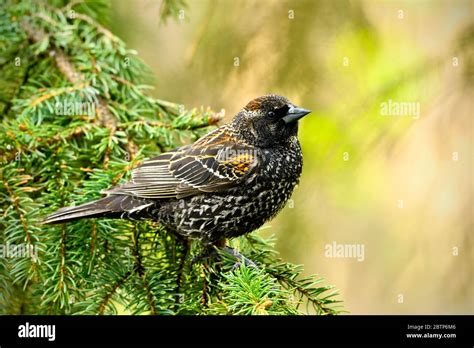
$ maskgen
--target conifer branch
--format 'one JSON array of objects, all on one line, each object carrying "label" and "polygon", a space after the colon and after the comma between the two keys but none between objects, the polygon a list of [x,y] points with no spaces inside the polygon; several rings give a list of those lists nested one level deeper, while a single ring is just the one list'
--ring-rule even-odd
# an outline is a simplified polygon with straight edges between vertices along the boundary
[{"label": "conifer branch", "polygon": [[30,245],[32,244],[30,234],[28,230],[28,226],[25,217],[19,204],[19,198],[15,195],[13,191],[10,187],[7,181],[3,180],[3,184],[7,191],[9,195],[10,199],[10,201],[13,205],[15,210],[19,217],[20,222],[24,232],[27,243]]},{"label": "conifer branch", "polygon": [[98,312],[99,315],[103,315],[112,297],[120,287],[122,287],[130,277],[132,275],[132,271],[128,271],[112,286],[100,303],[99,307]]},{"label": "conifer branch", "polygon": [[60,226],[61,232],[60,253],[60,268],[59,272],[60,276],[59,280],[58,289],[59,291],[63,291],[65,287],[66,269],[65,264],[66,266],[66,229],[64,224]]},{"label": "conifer branch", "polygon": [[146,296],[151,313],[152,314],[157,314],[157,309],[155,305],[153,295],[151,291],[151,287],[147,279],[145,269],[142,260],[140,251],[139,238],[139,233],[138,228],[135,227],[133,233],[133,253],[135,266],[133,271],[137,273],[141,280],[146,293]]},{"label": "conifer branch", "polygon": [[[155,222],[112,220],[81,220],[65,225],[47,226],[37,224],[44,216],[59,207],[86,202],[99,197],[102,190],[118,184],[143,158],[154,156],[167,149],[183,145],[182,139],[195,139],[220,121],[224,115],[205,108],[185,109],[183,105],[151,97],[143,83],[147,69],[117,36],[96,20],[100,18],[93,2],[72,1],[59,9],[42,0],[7,1],[6,16],[0,16],[0,30],[10,35],[7,40],[0,36],[0,53],[30,58],[20,66],[4,64],[1,69],[12,69],[13,75],[22,77],[12,92],[8,90],[7,111],[0,124],[0,158],[2,169],[0,183],[0,240],[4,243],[25,243],[38,247],[41,262],[33,262],[29,259],[16,259],[0,263],[0,284],[8,290],[0,292],[0,313],[103,314],[116,311],[115,302],[122,304],[124,313],[172,314],[300,314],[298,301],[291,298],[296,291],[321,314],[334,314],[340,311],[327,286],[321,286],[319,278],[301,277],[302,268],[278,259],[272,242],[258,237],[258,232],[247,238],[240,237],[230,242],[244,255],[256,263],[258,268],[236,267],[236,258],[218,254],[188,268],[191,259],[201,254],[203,247],[196,243],[186,243]],[[69,114],[56,111],[56,105],[81,103],[85,101],[96,105],[96,113],[92,115],[81,112]],[[167,0],[164,4],[162,16],[176,16],[185,3]],[[25,290],[17,288],[19,283],[27,285]]]},{"label": "conifer branch", "polygon": [[[77,86],[64,90],[70,92],[76,89],[82,89],[90,85],[86,82],[84,76],[77,71],[67,55],[60,49],[51,44],[49,54],[54,57],[57,67],[69,82]],[[107,103],[100,95],[98,99],[97,111],[101,124],[115,130],[116,126],[116,122],[115,118],[108,108]],[[23,21],[22,26],[25,31],[33,42],[38,43],[46,39],[48,35],[41,30],[34,29],[28,22]],[[54,21],[48,16],[40,13],[36,15],[45,20],[54,23]],[[40,102],[56,95],[53,93],[51,94],[47,94],[45,98],[38,101]],[[109,31],[104,29],[102,32],[113,36]],[[39,102],[35,102],[32,106],[35,106]],[[88,17],[80,15],[83,19]],[[88,19],[92,22],[94,20]]]},{"label": "conifer branch", "polygon": [[[18,153],[30,153],[47,148],[49,148],[61,142],[66,142],[80,136],[84,135],[92,126],[92,124],[84,124],[84,125],[76,127],[72,129],[68,129],[62,133],[57,134],[48,139],[42,138],[36,138],[37,144],[33,146],[29,144],[25,144],[19,148],[15,152],[4,153],[2,160],[8,162],[14,160]],[[16,135],[7,133],[6,135],[14,139]],[[28,130],[24,125],[23,131]]]}]

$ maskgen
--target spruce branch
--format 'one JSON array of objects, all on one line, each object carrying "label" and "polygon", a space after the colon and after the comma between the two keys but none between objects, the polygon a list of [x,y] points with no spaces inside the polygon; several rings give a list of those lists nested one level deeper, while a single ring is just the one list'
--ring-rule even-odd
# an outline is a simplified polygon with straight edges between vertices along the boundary
[{"label": "spruce branch", "polygon": [[112,297],[117,291],[121,286],[123,286],[132,274],[132,271],[128,271],[105,293],[105,295],[100,303],[98,310],[98,314],[103,315]]},{"label": "spruce branch", "polygon": [[25,234],[26,241],[30,246],[32,243],[32,239],[28,229],[28,226],[26,220],[19,203],[19,197],[15,196],[14,192],[13,191],[7,181],[3,181],[3,185],[8,193],[8,194],[10,198],[10,202],[12,203],[15,210],[18,215],[21,225]]},{"label": "spruce branch", "polygon": [[151,291],[151,287],[146,276],[145,268],[142,262],[142,257],[140,248],[139,243],[139,231],[136,225],[135,227],[133,237],[133,251],[134,261],[135,265],[134,270],[138,275],[143,283],[143,287],[146,292],[146,296],[150,310],[151,314],[157,314],[157,310],[155,305],[153,296]]},{"label": "spruce branch", "polygon": [[[67,80],[75,86],[63,89],[63,92],[71,92],[77,89],[83,89],[89,86],[89,83],[84,81],[85,77],[77,71],[67,55],[60,49],[51,44],[51,47],[49,51],[50,56],[54,57],[57,67]],[[116,128],[116,122],[115,118],[109,110],[105,99],[99,96],[98,101],[97,110],[100,123],[106,126],[113,130]],[[34,29],[27,21],[22,22],[22,26],[30,39],[35,43],[39,43],[47,40],[48,36],[41,30]],[[59,95],[59,92],[52,92],[35,100],[31,105],[33,107],[44,100]],[[42,13],[38,13],[37,16],[50,23],[55,23],[52,19]],[[100,29],[101,33],[107,36],[111,36],[115,38],[108,30]],[[81,15],[82,20],[89,17]],[[104,161],[104,165],[106,165],[108,161]],[[95,23],[91,18],[90,21]]]},{"label": "spruce branch", "polygon": [[[37,249],[37,258],[0,259],[0,313],[80,314],[104,314],[120,312],[136,314],[261,314],[265,315],[300,314],[299,305],[304,301],[313,305],[318,314],[334,314],[340,311],[329,287],[321,285],[321,278],[302,276],[302,268],[282,261],[276,254],[272,241],[258,237],[258,233],[233,240],[229,243],[256,264],[256,268],[236,264],[240,260],[221,252],[193,264],[194,257],[202,254],[205,248],[196,242],[183,241],[155,221],[81,220],[66,225],[46,226],[40,224],[42,217],[63,206],[82,203],[101,197],[100,192],[127,179],[132,169],[145,158],[196,139],[214,127],[223,118],[223,112],[215,112],[208,108],[186,109],[183,105],[151,97],[145,84],[147,69],[130,49],[103,24],[103,2],[72,1],[58,8],[43,0],[19,2],[8,0],[4,15],[0,15],[0,57],[6,57],[7,62],[0,61],[0,68],[8,80],[0,85],[0,106],[4,112],[0,129],[0,244],[25,244]],[[57,111],[55,106],[88,103],[96,106],[95,113]],[[184,2],[164,1],[161,18],[180,15]],[[20,65],[11,64],[15,57],[22,57]],[[294,292],[302,296],[302,301],[294,299]]]}]

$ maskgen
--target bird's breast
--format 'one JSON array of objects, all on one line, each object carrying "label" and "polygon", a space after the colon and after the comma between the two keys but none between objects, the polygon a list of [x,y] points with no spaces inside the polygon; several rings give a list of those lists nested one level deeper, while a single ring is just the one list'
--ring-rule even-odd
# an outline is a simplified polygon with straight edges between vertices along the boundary
[{"label": "bird's breast", "polygon": [[285,205],[299,181],[302,168],[302,156],[298,146],[292,149],[276,149],[262,151],[262,160],[256,171],[247,177],[243,177],[241,182],[222,191],[193,196],[173,202],[163,213],[165,219],[171,218],[172,224],[180,234],[194,238],[198,238],[208,242],[214,242],[223,236],[231,238],[253,231],[275,216]]}]

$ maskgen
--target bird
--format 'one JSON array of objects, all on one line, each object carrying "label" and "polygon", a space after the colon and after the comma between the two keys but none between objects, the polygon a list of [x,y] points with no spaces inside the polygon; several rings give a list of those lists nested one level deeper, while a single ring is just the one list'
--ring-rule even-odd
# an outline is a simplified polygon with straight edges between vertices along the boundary
[{"label": "bird", "polygon": [[298,185],[302,171],[303,158],[298,136],[298,121],[312,111],[294,105],[286,97],[270,94],[253,99],[228,122],[205,135],[193,143],[176,148],[145,161],[132,170],[132,180],[103,191],[106,197],[80,205],[62,208],[46,217],[43,224],[57,224],[85,218],[114,218],[136,220],[147,219],[157,221],[168,230],[187,240],[197,240],[204,245],[225,246],[226,240],[247,234],[257,229],[277,215],[289,200],[294,189]]}]

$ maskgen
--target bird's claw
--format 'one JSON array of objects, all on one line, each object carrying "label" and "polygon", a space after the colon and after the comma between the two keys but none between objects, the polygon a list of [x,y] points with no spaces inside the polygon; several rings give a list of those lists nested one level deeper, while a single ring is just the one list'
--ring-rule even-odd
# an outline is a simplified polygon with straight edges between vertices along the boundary
[{"label": "bird's claw", "polygon": [[[220,249],[229,254],[238,260],[232,267],[232,271],[233,271],[240,267],[243,262],[245,266],[251,267],[258,268],[256,264],[251,260],[240,253],[239,251],[231,247],[225,246]],[[195,256],[191,259],[190,268],[193,268],[195,264],[212,258],[218,255],[215,249],[211,250]]]},{"label": "bird's claw", "polygon": [[251,267],[258,268],[254,262],[248,258],[241,254],[234,248],[228,247],[227,246],[222,249],[239,260],[232,266],[232,271],[240,267],[242,262],[246,265],[245,266]]}]

